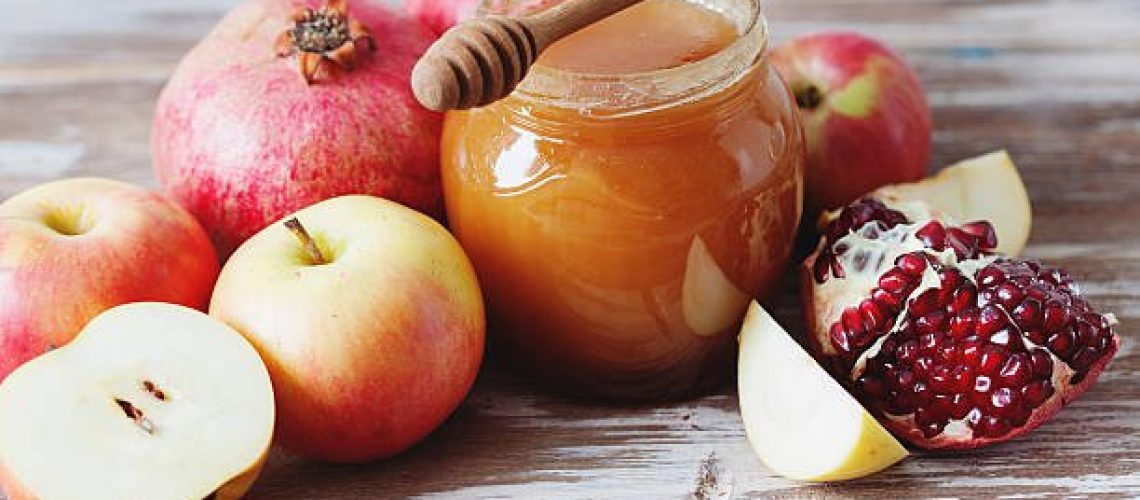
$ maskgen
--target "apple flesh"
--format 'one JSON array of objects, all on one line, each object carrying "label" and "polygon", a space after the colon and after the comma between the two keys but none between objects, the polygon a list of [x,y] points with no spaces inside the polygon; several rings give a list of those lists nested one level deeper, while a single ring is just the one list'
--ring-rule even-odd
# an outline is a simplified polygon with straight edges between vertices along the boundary
[{"label": "apple flesh", "polygon": [[230,328],[200,312],[172,304],[136,303],[116,307],[94,318],[71,344],[36,359],[12,373],[0,386],[0,485],[10,500],[31,499],[119,500],[129,498],[164,499],[206,498],[231,499],[240,497],[256,478],[270,446],[274,422],[273,393],[268,373],[253,347]]},{"label": "apple flesh", "polygon": [[277,393],[278,433],[281,445],[309,458],[337,462],[361,462],[391,456],[417,443],[443,422],[464,399],[474,380],[482,359],[485,329],[483,302],[473,268],[455,239],[433,219],[393,202],[368,196],[346,196],[317,203],[261,231],[237,249],[220,274],[209,312],[244,334],[265,358]]},{"label": "apple flesh", "polygon": [[141,301],[169,302],[205,310],[218,272],[218,260],[205,231],[191,215],[159,194],[132,185],[104,179],[78,178],[47,183],[19,194],[0,204],[0,381],[21,364],[55,347],[65,346],[94,316],[116,305]]},{"label": "apple flesh", "polygon": [[805,220],[813,222],[822,211],[841,207],[880,186],[918,180],[924,176],[931,153],[931,117],[919,79],[900,57],[879,42],[858,34],[845,32],[826,32],[793,39],[773,50],[771,60],[794,94],[800,109],[807,142],[807,168],[805,172]]},{"label": "apple flesh", "polygon": [[752,301],[746,315],[739,338],[738,387],[740,408],[747,437],[753,449],[766,465],[780,475],[794,479],[812,481],[836,481],[858,478],[880,471],[902,460],[907,454],[906,449],[851,396],[812,359],[762,307]]}]

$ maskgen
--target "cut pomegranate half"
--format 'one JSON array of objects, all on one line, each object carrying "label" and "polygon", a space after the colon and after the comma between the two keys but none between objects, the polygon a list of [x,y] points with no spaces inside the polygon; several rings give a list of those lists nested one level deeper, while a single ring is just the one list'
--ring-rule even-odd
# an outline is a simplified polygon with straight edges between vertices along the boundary
[{"label": "cut pomegranate half", "polygon": [[[878,191],[830,216],[817,252],[805,261],[803,271],[805,306],[812,353],[893,433],[915,446],[930,449],[968,449],[1013,439],[1040,425],[1093,383],[1118,348],[1113,316],[1098,314],[1085,300],[1071,278],[1062,270],[997,254],[1003,234],[1028,234],[1028,229],[1008,224],[1029,219],[1006,211],[995,218],[1006,221],[1005,232],[986,221],[959,221],[950,214],[959,213],[987,217],[975,208],[937,208],[913,198],[898,196],[883,198]],[[934,179],[992,179],[977,160],[962,163],[972,172],[963,175],[952,167]],[[888,193],[914,193],[940,185],[928,179],[919,190],[907,185],[886,189]],[[1003,186],[1007,192],[1025,192],[1014,170],[1015,186]],[[958,191],[968,187],[956,181],[941,185]],[[950,197],[934,194],[930,199],[946,201]],[[1004,211],[1008,204],[990,204]]]}]

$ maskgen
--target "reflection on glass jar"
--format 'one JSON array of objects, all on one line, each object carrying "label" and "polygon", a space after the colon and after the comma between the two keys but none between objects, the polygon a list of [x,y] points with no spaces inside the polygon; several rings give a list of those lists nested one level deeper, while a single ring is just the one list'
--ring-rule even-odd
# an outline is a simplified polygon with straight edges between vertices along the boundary
[{"label": "reflection on glass jar", "polygon": [[[731,373],[733,340],[748,301],[771,294],[787,264],[802,205],[803,137],[790,94],[763,56],[768,34],[756,0],[648,0],[552,48],[512,96],[485,108],[448,114],[443,139],[443,177],[450,225],[473,260],[487,298],[492,335],[514,355],[508,358],[568,391],[611,399],[648,400],[689,396],[707,389]],[[639,43],[635,57],[624,55],[632,41]]]}]

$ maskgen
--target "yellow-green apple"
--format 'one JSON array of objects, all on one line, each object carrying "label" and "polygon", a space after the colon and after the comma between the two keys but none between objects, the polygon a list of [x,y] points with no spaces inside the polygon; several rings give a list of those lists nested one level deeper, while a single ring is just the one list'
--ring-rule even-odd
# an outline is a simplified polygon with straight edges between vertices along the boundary
[{"label": "yellow-green apple", "polygon": [[176,303],[205,310],[219,266],[206,232],[191,215],[161,195],[133,185],[97,178],[77,178],[46,183],[17,195],[0,204],[0,380],[19,365],[54,347],[64,346],[91,318],[111,307],[129,302],[152,301]]},{"label": "yellow-green apple", "polygon": [[876,40],[851,32],[826,32],[796,38],[774,49],[770,59],[791,89],[800,108],[807,141],[807,168],[805,174],[805,221],[814,222],[822,210],[840,207],[882,185],[919,180],[924,176],[931,151],[931,117],[919,79],[900,57]]},{"label": "yellow-green apple", "polygon": [[236,499],[249,489],[263,465],[273,436],[274,414],[272,387],[267,370],[253,347],[232,329],[196,310],[165,303],[136,303],[114,307],[93,319],[72,343],[19,367],[0,386],[0,485],[10,500],[39,499],[65,500],[178,499],[201,498]]},{"label": "yellow-green apple", "polygon": [[269,368],[277,396],[279,443],[305,457],[332,462],[360,462],[391,456],[415,444],[441,424],[466,396],[480,367],[484,346],[485,320],[481,293],[471,264],[455,239],[433,219],[393,202],[374,197],[354,195],[319,202],[267,227],[239,247],[222,269],[209,311],[246,336],[261,354]]}]

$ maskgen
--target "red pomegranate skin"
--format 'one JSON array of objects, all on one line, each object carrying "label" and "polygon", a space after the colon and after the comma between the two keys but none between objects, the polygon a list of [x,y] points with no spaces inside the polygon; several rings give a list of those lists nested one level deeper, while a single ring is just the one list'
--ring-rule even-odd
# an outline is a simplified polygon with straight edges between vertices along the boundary
[{"label": "red pomegranate skin", "polygon": [[207,229],[220,256],[227,257],[240,243],[282,216],[322,200],[346,194],[369,194],[394,200],[441,220],[443,212],[438,155],[442,116],[418,105],[409,86],[411,68],[433,39],[431,31],[373,0],[355,0],[348,5],[348,14],[370,28],[377,50],[370,52],[361,45],[356,68],[346,71],[326,61],[310,86],[298,71],[296,56],[278,57],[273,43],[283,31],[293,26],[289,14],[296,6],[320,7],[317,1],[254,0],[236,7],[184,58],[159,98],[151,139],[152,155],[158,180],[166,192],[198,218]]},{"label": "red pomegranate skin", "polygon": [[408,13],[437,33],[441,34],[459,22],[473,16],[481,2],[477,0],[405,0],[403,6]]}]

